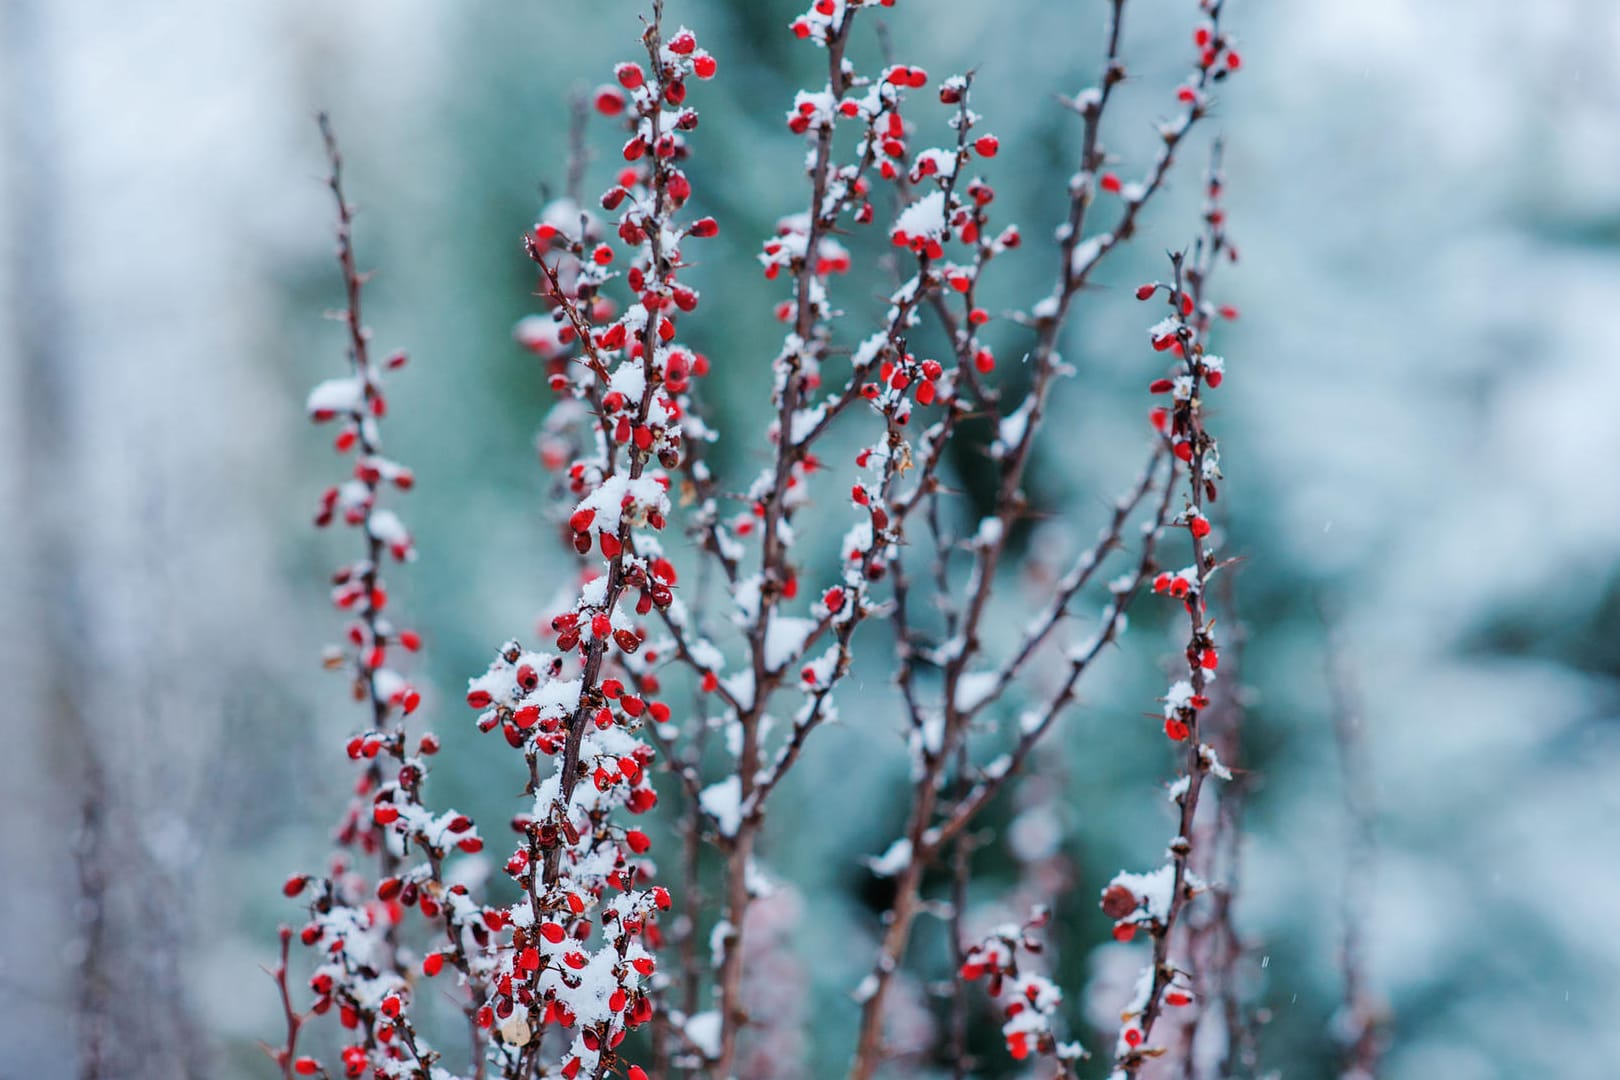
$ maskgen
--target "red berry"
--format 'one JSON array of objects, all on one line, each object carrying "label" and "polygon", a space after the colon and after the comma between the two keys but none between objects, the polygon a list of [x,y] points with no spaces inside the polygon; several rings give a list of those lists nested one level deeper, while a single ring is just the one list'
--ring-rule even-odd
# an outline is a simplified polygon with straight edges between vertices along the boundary
[{"label": "red berry", "polygon": [[626,62],[618,65],[615,69],[615,76],[622,86],[628,89],[635,89],[643,85],[645,81],[645,74],[639,65],[632,62]]},{"label": "red berry", "polygon": [[436,952],[427,954],[423,962],[423,970],[425,975],[429,977],[437,976],[442,971],[444,960],[443,954]]},{"label": "red berry", "polygon": [[1134,912],[1140,903],[1139,899],[1127,886],[1112,883],[1102,894],[1101,907],[1105,915],[1116,920],[1122,919]]},{"label": "red berry", "polygon": [[645,833],[639,830],[629,830],[625,837],[627,845],[635,854],[642,854],[650,848],[650,839]]},{"label": "red berry", "polygon": [[974,145],[975,150],[980,156],[988,158],[995,157],[999,149],[999,141],[995,135],[984,135],[975,140]]},{"label": "red berry", "polygon": [[1136,298],[1140,301],[1145,301],[1151,299],[1157,288],[1156,284],[1149,283],[1141,285],[1136,291]]},{"label": "red berry", "polygon": [[1112,194],[1116,194],[1120,192],[1122,188],[1122,183],[1119,177],[1114,172],[1106,172],[1099,178],[1099,185],[1102,190]]}]

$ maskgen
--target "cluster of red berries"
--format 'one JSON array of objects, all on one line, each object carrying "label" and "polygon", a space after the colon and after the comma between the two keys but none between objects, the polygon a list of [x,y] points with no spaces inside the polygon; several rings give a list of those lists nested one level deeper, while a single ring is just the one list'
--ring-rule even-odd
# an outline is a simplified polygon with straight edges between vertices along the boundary
[{"label": "cluster of red berries", "polygon": [[967,951],[958,975],[967,982],[987,978],[986,991],[999,1004],[1003,1019],[1003,1034],[1009,1055],[1020,1062],[1034,1055],[1053,1056],[1060,1062],[1073,1062],[1083,1053],[1078,1044],[1060,1044],[1054,1027],[1062,1001],[1061,990],[1049,979],[1037,973],[1021,972],[1017,958],[1020,951],[1038,955],[1044,948],[1036,932],[1048,923],[1051,913],[1041,906],[1022,927],[1001,927]]}]

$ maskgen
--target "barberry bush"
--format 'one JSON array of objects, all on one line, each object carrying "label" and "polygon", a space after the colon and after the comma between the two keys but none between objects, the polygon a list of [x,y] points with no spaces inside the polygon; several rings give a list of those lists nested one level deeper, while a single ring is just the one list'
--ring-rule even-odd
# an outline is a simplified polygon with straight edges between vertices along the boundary
[{"label": "barberry bush", "polygon": [[[386,576],[418,556],[397,506],[415,474],[385,452],[388,387],[407,360],[373,348],[337,139],[322,118],[336,212],[349,367],[309,393],[308,415],[330,429],[346,474],[319,498],[316,525],[350,528],[354,538],[330,585],[346,641],[326,654],[360,707],[341,743],[356,772],[328,865],[292,874],[283,887],[308,913],[283,931],[275,975],[286,1029],[271,1054],[283,1077],[773,1076],[793,1073],[785,1005],[761,987],[792,935],[762,861],[762,832],[788,777],[853,694],[855,661],[891,681],[911,768],[903,829],[871,868],[892,886],[865,979],[853,986],[849,1077],[927,1070],[892,1034],[925,916],[944,920],[950,1033],[928,1055],[960,1076],[973,1067],[968,1017],[993,1014],[1005,1062],[1039,1062],[1051,1074],[1226,1076],[1253,1047],[1230,903],[1242,788],[1232,772],[1242,715],[1234,641],[1215,622],[1231,572],[1216,511],[1223,479],[1207,404],[1227,373],[1209,341],[1219,319],[1237,317],[1213,292],[1217,266],[1237,257],[1226,231],[1219,146],[1192,143],[1241,60],[1215,0],[1189,5],[1185,24],[1157,35],[1155,63],[1186,65],[1145,160],[1109,152],[1109,104],[1133,90],[1121,37],[1128,0],[1105,0],[1094,86],[1062,101],[1081,139],[1054,242],[1033,243],[996,213],[997,132],[974,108],[975,73],[936,74],[886,36],[881,65],[857,65],[851,45],[896,0],[817,0],[783,30],[825,59],[825,79],[784,102],[786,127],[805,141],[796,184],[781,184],[781,219],[754,256],[782,336],[773,356],[704,353],[686,343],[687,326],[743,319],[738,297],[701,295],[690,272],[727,223],[701,211],[688,162],[706,150],[699,108],[726,84],[722,62],[653,0],[635,49],[579,105],[565,194],[549,202],[520,243],[535,272],[537,310],[515,329],[556,398],[538,433],[540,463],[556,477],[552,518],[576,570],[528,640],[505,640],[467,684],[464,717],[433,706],[406,673],[423,635],[390,607]],[[1169,801],[1169,835],[1141,840],[1146,866],[1117,873],[1099,898],[1116,940],[1140,945],[1140,972],[1110,1045],[1087,1047],[1066,1031],[1065,991],[1048,960],[1049,895],[1024,887],[1025,920],[978,931],[964,917],[974,849],[997,844],[988,811],[1014,790],[1140,605],[1162,605],[1185,626],[1156,715],[1170,752]],[[1137,354],[1118,358],[1141,380],[1140,462],[1120,468],[1119,493],[1097,538],[1071,554],[1015,634],[989,624],[1016,534],[1036,512],[1025,485],[1038,444],[1082,437],[1052,409],[1072,313],[1178,172],[1203,185],[1198,218],[1156,225],[1173,242],[1158,279],[1113,292],[1098,314],[1145,323]],[[416,725],[423,713],[486,733],[488,752],[518,762],[527,783],[499,830],[435,801],[429,774],[441,739]],[[1050,290],[1013,312],[991,312],[980,284],[1013,257],[1051,263]],[[701,388],[750,366],[770,367],[769,396],[717,430]],[[951,480],[964,454],[988,461],[990,499],[972,508]],[[754,475],[722,475],[709,459],[719,441],[744,444],[764,461]],[[833,566],[804,555],[804,537],[841,532]],[[612,161],[599,196],[583,199],[595,142]],[[843,311],[876,289],[887,308],[874,326]],[[886,237],[890,259],[860,258],[861,233]],[[1004,724],[996,707],[1015,692],[1029,707]],[[827,798],[871,801],[874,793],[849,788]],[[587,114],[619,134],[593,140]],[[465,1022],[442,1021],[447,998]]]}]

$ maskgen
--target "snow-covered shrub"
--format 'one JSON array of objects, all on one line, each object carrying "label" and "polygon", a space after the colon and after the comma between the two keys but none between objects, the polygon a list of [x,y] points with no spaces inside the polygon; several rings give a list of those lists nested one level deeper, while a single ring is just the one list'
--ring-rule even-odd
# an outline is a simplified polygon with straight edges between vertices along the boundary
[{"label": "snow-covered shrub", "polygon": [[[1157,1027],[1166,1007],[1195,1008],[1222,970],[1194,972],[1188,911],[1205,892],[1220,837],[1194,828],[1205,780],[1232,777],[1206,733],[1222,646],[1213,629],[1211,586],[1223,568],[1210,515],[1222,477],[1203,407],[1226,367],[1206,346],[1216,315],[1235,316],[1208,293],[1215,265],[1235,254],[1226,236],[1217,150],[1195,239],[1134,295],[1169,312],[1149,328],[1143,358],[1161,365],[1142,427],[1144,458],[1095,543],[1080,552],[1014,641],[988,633],[984,620],[1011,535],[1030,512],[1022,485],[1065,364],[1057,349],[1073,305],[1111,253],[1133,237],[1223,80],[1241,67],[1212,0],[1189,23],[1188,73],[1159,128],[1159,149],[1130,180],[1102,142],[1108,105],[1128,84],[1120,31],[1125,0],[1111,0],[1098,82],[1065,102],[1082,130],[1050,292],[1021,311],[993,316],[978,290],[992,263],[1024,247],[1022,231],[994,218],[996,136],[972,107],[973,75],[934,79],[908,55],[862,71],[847,49],[874,0],[817,0],[788,30],[826,54],[826,82],[795,95],[784,123],[805,140],[808,189],[759,248],[761,273],[783,291],[774,314],[785,326],[756,430],[711,431],[697,389],[751,358],[703,355],[682,342],[684,320],[728,317],[726,298],[700,296],[685,274],[722,225],[693,211],[687,156],[701,147],[697,106],[720,66],[691,29],[669,29],[655,0],[637,59],[620,62],[589,104],[623,132],[612,183],[588,206],[576,189],[551,202],[524,240],[546,310],[519,323],[516,339],[541,360],[557,401],[539,436],[540,460],[560,476],[559,533],[578,555],[578,579],[543,621],[538,643],[505,642],[465,693],[478,725],[523,758],[529,781],[505,845],[483,834],[467,815],[429,804],[425,784],[439,738],[406,730],[423,697],[394,666],[421,638],[388,615],[383,565],[415,557],[410,532],[381,497],[412,486],[412,472],[383,455],[384,379],[405,357],[373,358],[337,148],[327,128],[352,366],[310,393],[310,417],[337,426],[336,451],[354,457],[353,476],[324,493],[316,522],[355,526],[360,550],[334,577],[332,601],[348,617],[348,645],[327,658],[348,676],[366,719],[345,745],[360,771],[327,872],[294,874],[284,891],[309,903],[308,921],[284,932],[278,977],[288,1028],[276,1058],[284,1076],[499,1077],[768,1073],[770,1020],[750,1007],[750,965],[772,963],[750,935],[750,912],[776,890],[754,858],[773,794],[837,707],[863,624],[888,619],[913,771],[906,830],[871,866],[894,884],[890,912],[870,973],[855,991],[862,1015],[850,1075],[865,1080],[884,1064],[897,980],[924,905],[923,874],[951,859],[1075,697],[1084,674],[1123,633],[1132,602],[1174,603],[1187,614],[1185,673],[1164,694],[1163,723],[1181,766],[1170,792],[1181,821],[1160,869],[1117,875],[1101,899],[1119,940],[1149,939],[1139,988],[1109,1058],[1124,1077],[1190,1047]],[[1060,987],[1019,963],[1043,917],[968,944],[955,904],[958,996],[988,975],[1013,1058],[1048,1057],[1067,1075],[1085,1052],[1054,1029]],[[984,449],[997,476],[994,505],[959,535],[943,478],[948,455],[982,417],[996,419]],[[336,1016],[345,1044],[331,1063],[299,1046],[307,1018],[289,964],[293,937],[310,950],[313,1014]],[[451,1054],[429,1045],[416,1008],[428,992],[449,992],[465,1011],[470,1048]],[[812,514],[844,517],[839,569],[820,578],[794,552]],[[715,439],[756,440],[764,433],[766,463],[752,480],[720,478],[704,456]],[[660,866],[641,818],[660,799],[679,798],[684,845]],[[986,708],[1016,684],[1032,684],[1036,705],[986,754]],[[688,892],[705,851],[718,864],[720,915],[701,944]],[[893,244],[897,284],[858,264],[842,236],[880,228]],[[881,287],[889,302],[881,324],[849,332],[836,296]],[[487,847],[517,893],[510,903],[466,866]],[[1089,631],[1067,641],[1076,603],[1099,583],[1102,608]],[[950,348],[930,356],[910,344],[923,320],[937,322]],[[833,429],[857,433],[858,452],[830,456]],[[921,136],[933,109],[950,135],[932,147]],[[1178,571],[1160,566],[1184,542],[1192,562]],[[574,146],[573,189],[585,172],[584,145]],[[1098,577],[1117,551],[1124,563],[1104,585]],[[718,602],[691,581],[722,582]]]}]

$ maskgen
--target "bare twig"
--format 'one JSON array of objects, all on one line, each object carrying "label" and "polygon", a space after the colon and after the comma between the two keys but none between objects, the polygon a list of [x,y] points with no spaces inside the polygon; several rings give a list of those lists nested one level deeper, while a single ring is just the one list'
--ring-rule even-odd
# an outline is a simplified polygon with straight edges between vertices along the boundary
[{"label": "bare twig", "polygon": [[1342,1080],[1377,1080],[1386,1041],[1387,1007],[1370,988],[1365,963],[1365,919],[1373,884],[1375,849],[1370,771],[1362,705],[1339,623],[1320,599],[1317,612],[1324,627],[1329,703],[1338,755],[1349,849],[1341,891],[1343,936],[1339,956],[1345,991],[1337,1029],[1344,1048],[1341,1071]]}]

